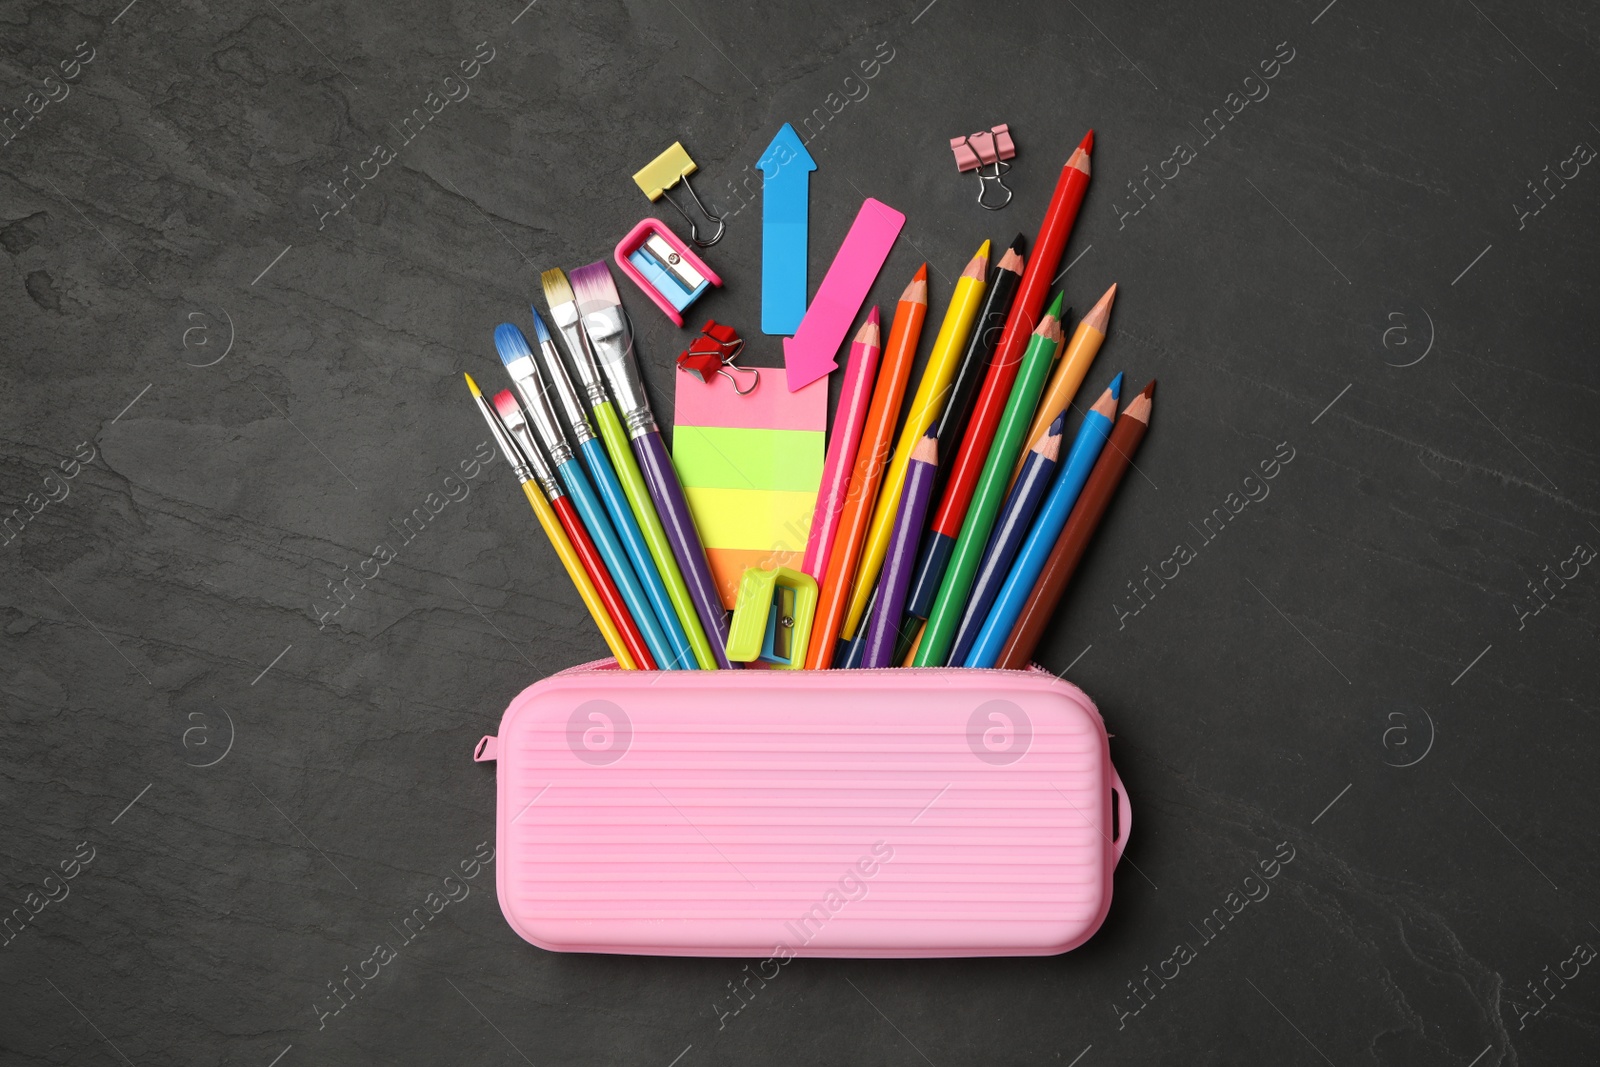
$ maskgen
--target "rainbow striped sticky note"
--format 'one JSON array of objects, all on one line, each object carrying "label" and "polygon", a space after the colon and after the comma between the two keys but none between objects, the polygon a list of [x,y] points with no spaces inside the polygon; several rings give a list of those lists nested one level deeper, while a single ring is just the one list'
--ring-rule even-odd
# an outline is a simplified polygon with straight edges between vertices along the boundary
[{"label": "rainbow striped sticky note", "polygon": [[739,396],[727,378],[717,374],[709,384],[681,372],[676,375],[675,415],[672,442],[673,460],[725,606],[734,608],[740,579],[748,566],[800,568],[819,488],[824,460],[828,392],[826,376],[793,393],[783,387],[780,368],[767,368],[760,386],[748,396]]}]

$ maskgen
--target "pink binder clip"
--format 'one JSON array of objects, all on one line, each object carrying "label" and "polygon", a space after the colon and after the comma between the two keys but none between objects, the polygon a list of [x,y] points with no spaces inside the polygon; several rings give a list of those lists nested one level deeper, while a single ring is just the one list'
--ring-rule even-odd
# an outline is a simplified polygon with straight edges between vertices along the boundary
[{"label": "pink binder clip", "polygon": [[[980,182],[979,205],[988,210],[998,210],[1010,203],[1013,193],[1000,178],[1011,168],[1007,161],[1015,156],[1016,149],[1007,124],[1000,124],[987,131],[981,131],[949,140],[960,173],[975,169]],[[993,205],[986,202],[990,182],[1004,191],[1005,199]],[[985,172],[983,167],[992,167],[991,171]]]}]

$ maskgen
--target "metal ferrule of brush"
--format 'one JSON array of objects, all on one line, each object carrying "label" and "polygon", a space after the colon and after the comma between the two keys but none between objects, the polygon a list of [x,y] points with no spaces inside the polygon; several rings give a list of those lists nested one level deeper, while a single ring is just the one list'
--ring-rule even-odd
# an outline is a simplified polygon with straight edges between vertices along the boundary
[{"label": "metal ferrule of brush", "polygon": [[526,421],[519,421],[515,424],[507,426],[507,431],[517,449],[524,455],[536,481],[548,499],[553,500],[566,494],[554,476],[550,467],[533,436]]},{"label": "metal ferrule of brush", "polygon": [[609,398],[603,377],[586,341],[575,304],[568,302],[551,308],[551,316],[570,356],[577,376],[579,386],[583,391],[591,408],[607,402]]},{"label": "metal ferrule of brush", "polygon": [[535,475],[519,447],[513,442],[504,425],[483,397],[475,396],[475,401],[488,426],[502,454],[512,468],[514,475],[520,484],[534,479]]},{"label": "metal ferrule of brush", "polygon": [[628,429],[630,438],[638,437],[658,429],[641,378],[625,347],[623,323],[619,307],[611,306],[583,315],[583,328],[609,384],[617,408]]},{"label": "metal ferrule of brush", "polygon": [[569,378],[553,341],[546,340],[540,343],[544,374],[557,398],[571,428],[575,442],[580,446],[595,436],[587,417],[587,412]]},{"label": "metal ferrule of brush", "polygon": [[[542,378],[535,371],[513,379],[538,438],[548,453],[551,463],[558,468],[573,458],[574,454],[566,439],[547,396],[544,391]],[[526,433],[526,423],[522,426]]]}]

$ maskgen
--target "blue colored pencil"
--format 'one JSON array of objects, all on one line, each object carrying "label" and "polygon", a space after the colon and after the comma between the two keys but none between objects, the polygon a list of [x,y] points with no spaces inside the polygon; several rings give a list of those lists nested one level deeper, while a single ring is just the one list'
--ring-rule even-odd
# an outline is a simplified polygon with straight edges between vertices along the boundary
[{"label": "blue colored pencil", "polygon": [[[1058,464],[1065,417],[1064,407],[1033,442],[998,517],[983,556],[959,625],[949,663],[963,664],[1012,563]],[[1120,378],[1111,385],[1114,395],[1120,396]]]},{"label": "blue colored pencil", "polygon": [[[965,660],[964,667],[993,668],[1035,584],[1112,429],[1118,397],[1109,387],[1087,413],[1064,463],[1060,467],[1048,493]],[[1122,377],[1119,373],[1113,384],[1119,394]]]}]

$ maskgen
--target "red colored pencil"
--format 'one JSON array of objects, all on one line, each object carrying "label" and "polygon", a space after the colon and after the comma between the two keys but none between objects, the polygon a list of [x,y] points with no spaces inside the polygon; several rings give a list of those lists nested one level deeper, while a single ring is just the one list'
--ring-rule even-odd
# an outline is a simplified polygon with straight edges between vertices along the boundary
[{"label": "red colored pencil", "polygon": [[952,539],[957,538],[1021,363],[1021,357],[1040,318],[1048,292],[1089,183],[1094,134],[1091,129],[1065,163],[1040,228],[1032,257],[1027,261],[1017,295],[950,471],[930,529]]},{"label": "red colored pencil", "polygon": [[657,667],[629,610],[569,497],[564,494],[550,500],[551,507],[556,513],[584,567],[594,584],[601,600],[612,617],[627,648],[637,662],[639,669],[653,670]]}]

